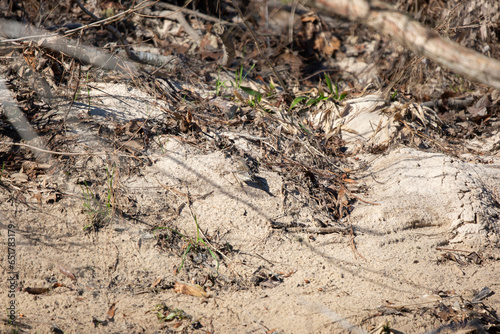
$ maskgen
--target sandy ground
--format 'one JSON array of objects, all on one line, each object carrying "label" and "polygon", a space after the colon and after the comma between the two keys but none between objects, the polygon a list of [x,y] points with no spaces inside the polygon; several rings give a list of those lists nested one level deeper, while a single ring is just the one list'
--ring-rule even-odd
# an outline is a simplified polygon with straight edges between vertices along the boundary
[{"label": "sandy ground", "polygon": [[[500,185],[500,162],[493,156],[483,158],[487,164],[436,153],[428,153],[398,146],[379,156],[360,156],[357,163],[366,167],[356,174],[357,186],[364,189],[351,215],[341,221],[332,221],[310,196],[299,191],[283,192],[283,179],[279,173],[260,167],[256,182],[241,182],[237,177],[238,157],[228,155],[222,150],[203,150],[169,135],[159,135],[148,152],[148,163],[141,163],[116,154],[72,156],[52,161],[50,169],[24,182],[19,175],[2,174],[0,192],[2,281],[18,273],[10,282],[18,285],[10,294],[5,282],[0,295],[2,305],[15,304],[16,320],[14,327],[6,324],[8,313],[2,317],[1,332],[51,333],[162,333],[166,332],[207,333],[365,333],[391,330],[395,333],[453,332],[463,327],[491,323],[500,304],[498,293],[474,300],[478,292],[487,287],[496,293],[500,286],[498,203],[497,189]],[[75,123],[69,130],[78,140],[74,145],[75,152],[99,152],[108,144],[81,123]],[[120,106],[109,106],[103,97],[95,100],[92,117],[103,124]],[[183,284],[199,284],[202,297],[181,293]],[[240,145],[258,159],[258,153],[255,143],[240,138]],[[135,114],[123,111],[121,121],[137,118]],[[77,117],[80,111],[76,105],[72,113]],[[7,260],[7,254],[13,255],[11,265]]]}]

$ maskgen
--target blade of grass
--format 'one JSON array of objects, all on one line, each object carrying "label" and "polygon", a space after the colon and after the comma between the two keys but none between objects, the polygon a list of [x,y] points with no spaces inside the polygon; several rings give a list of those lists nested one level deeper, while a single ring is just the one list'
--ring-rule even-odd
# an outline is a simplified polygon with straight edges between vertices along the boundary
[{"label": "blade of grass", "polygon": [[327,74],[328,73],[324,73],[326,83],[330,92],[331,95],[333,92],[333,88],[331,80]]},{"label": "blade of grass", "polygon": [[292,102],[290,106],[289,110],[293,109],[296,105],[305,99],[307,99],[307,97],[303,96],[298,96],[300,97],[296,97]]}]

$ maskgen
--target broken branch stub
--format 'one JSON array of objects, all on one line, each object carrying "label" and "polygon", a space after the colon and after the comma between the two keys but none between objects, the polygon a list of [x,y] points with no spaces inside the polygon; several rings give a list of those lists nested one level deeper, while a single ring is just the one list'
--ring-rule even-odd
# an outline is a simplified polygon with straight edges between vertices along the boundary
[{"label": "broken branch stub", "polygon": [[450,71],[463,76],[473,81],[493,87],[500,90],[500,61],[483,55],[440,36],[436,31],[426,27],[408,16],[395,10],[385,3],[378,1],[369,2],[362,0],[316,0],[316,5],[338,15],[344,16],[352,20],[357,20],[400,43],[415,52],[432,60]]}]

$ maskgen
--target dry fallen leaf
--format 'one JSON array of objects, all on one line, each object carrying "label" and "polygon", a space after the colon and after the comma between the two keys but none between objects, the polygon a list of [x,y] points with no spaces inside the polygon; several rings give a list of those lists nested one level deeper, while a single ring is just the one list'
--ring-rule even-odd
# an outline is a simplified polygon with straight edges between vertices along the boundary
[{"label": "dry fallen leaf", "polygon": [[28,182],[28,175],[22,172],[22,170],[18,173],[14,173],[9,176],[13,179],[14,179],[15,182]]},{"label": "dry fallen leaf", "polygon": [[42,201],[42,194],[40,192],[36,192],[38,193],[33,194],[31,198],[37,200],[37,202],[41,203]]},{"label": "dry fallen leaf", "polygon": [[109,308],[106,314],[107,319],[110,320],[114,318],[116,307],[116,303],[113,303]]},{"label": "dry fallen leaf", "polygon": [[200,285],[188,284],[186,283],[176,282],[174,286],[174,290],[175,292],[194,296],[199,297],[204,297],[206,298],[210,296],[203,290],[203,289]]},{"label": "dry fallen leaf", "polygon": [[66,269],[61,266],[58,266],[59,271],[64,275],[71,279],[71,280],[76,281],[76,278],[74,274],[70,271]]},{"label": "dry fallen leaf", "polygon": [[151,288],[155,288],[162,280],[163,278],[161,277],[159,278],[154,282],[151,284]]},{"label": "dry fallen leaf", "polygon": [[44,294],[50,291],[52,289],[48,288],[28,288],[30,287],[26,288],[25,287],[24,291],[30,294],[39,295]]}]

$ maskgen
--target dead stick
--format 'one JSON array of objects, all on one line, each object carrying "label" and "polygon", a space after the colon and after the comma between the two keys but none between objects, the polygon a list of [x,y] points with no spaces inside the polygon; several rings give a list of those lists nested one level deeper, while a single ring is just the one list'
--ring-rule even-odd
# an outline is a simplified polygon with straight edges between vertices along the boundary
[{"label": "dead stick", "polygon": [[240,9],[238,5],[236,4],[234,0],[231,0],[231,2],[237,11],[244,24],[249,31],[256,44],[255,44],[257,49],[259,53],[263,58],[266,62],[279,82],[284,92],[288,95],[289,93],[287,87],[286,87],[284,82],[281,77],[277,72],[272,64],[268,58],[262,51],[259,45],[259,42],[255,34],[252,29],[246,21],[243,14]]},{"label": "dead stick", "polygon": [[[130,59],[136,61],[140,61],[139,59],[130,48],[128,43],[126,40],[117,29],[112,26],[106,26],[106,29],[112,33],[115,37],[119,39],[125,49],[126,52]],[[100,21],[101,19],[87,9],[85,7],[81,2],[80,0],[76,0],[77,3],[80,8],[95,21]]]},{"label": "dead stick", "polygon": [[347,17],[352,20],[357,20],[407,47],[418,54],[422,55],[453,72],[468,78],[473,81],[485,84],[500,90],[500,61],[488,57],[440,36],[435,30],[427,28],[407,15],[397,11],[391,6],[383,2],[374,0],[370,1],[362,0],[317,0],[313,2],[329,11]]}]

